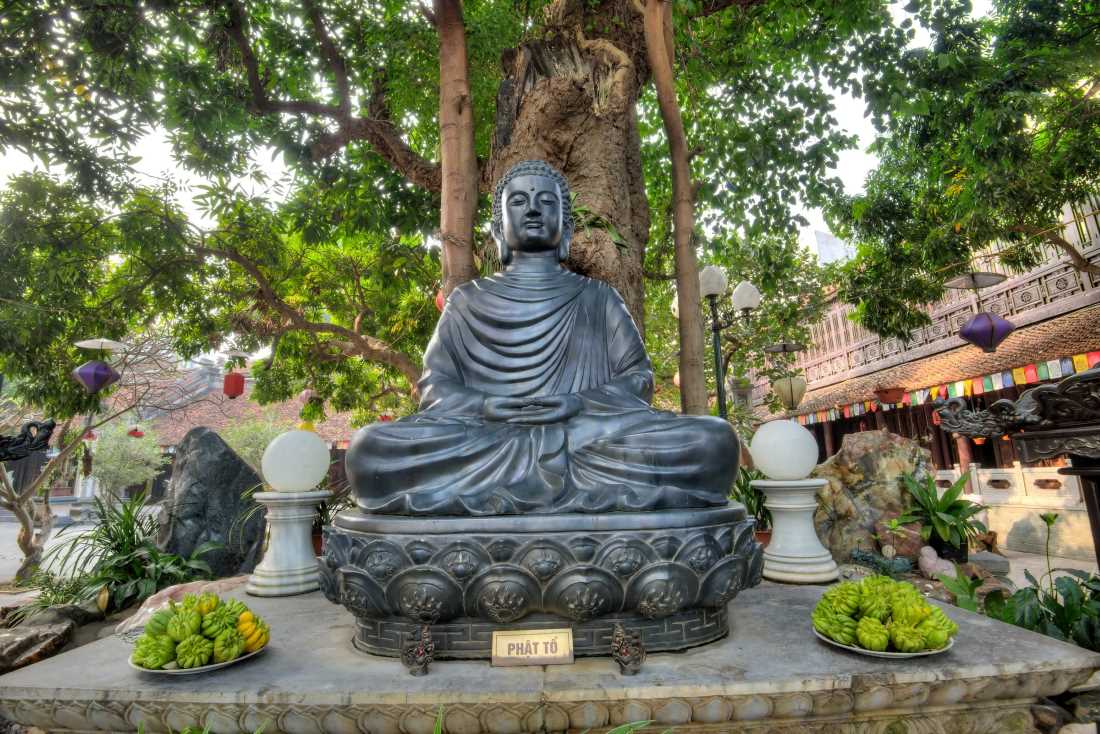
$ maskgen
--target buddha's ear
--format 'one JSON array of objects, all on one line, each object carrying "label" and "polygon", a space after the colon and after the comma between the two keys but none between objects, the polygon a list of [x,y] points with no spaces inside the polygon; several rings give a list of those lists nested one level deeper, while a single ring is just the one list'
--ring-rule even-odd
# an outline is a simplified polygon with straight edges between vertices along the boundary
[{"label": "buddha's ear", "polygon": [[508,265],[512,259],[512,253],[511,248],[507,245],[499,224],[496,222],[491,223],[491,234],[498,248],[499,259],[502,265]]},{"label": "buddha's ear", "polygon": [[[560,239],[557,251],[559,262],[565,262],[569,257],[571,242],[573,234],[573,221],[571,215],[566,219],[563,205],[559,205],[558,210]],[[559,185],[558,190],[559,201],[562,201],[562,193]]]}]

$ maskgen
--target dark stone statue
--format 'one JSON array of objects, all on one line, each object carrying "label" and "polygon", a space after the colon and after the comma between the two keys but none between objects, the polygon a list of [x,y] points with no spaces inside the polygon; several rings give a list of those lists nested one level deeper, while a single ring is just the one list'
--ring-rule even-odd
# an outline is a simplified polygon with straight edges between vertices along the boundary
[{"label": "dark stone statue", "polygon": [[653,372],[637,328],[617,291],[606,284],[563,269],[573,231],[568,187],[562,175],[541,161],[516,165],[497,185],[492,230],[500,246],[503,273],[461,285],[451,294],[425,355],[420,412],[398,421],[373,425],[359,432],[348,451],[347,468],[360,508],[371,513],[421,515],[487,515],[537,513],[633,511],[725,505],[738,466],[739,446],[730,425],[719,418],[680,415],[652,409]]},{"label": "dark stone statue", "polygon": [[397,421],[369,426],[356,435],[347,454],[347,467],[358,505],[326,528],[319,578],[325,595],[357,616],[356,648],[375,654],[401,656],[403,641],[417,638],[428,624],[435,658],[489,658],[493,630],[571,627],[576,655],[608,655],[616,624],[637,632],[639,650],[677,650],[718,639],[728,633],[728,601],[760,580],[763,554],[743,505],[727,499],[737,471],[740,447],[729,424],[717,418],[678,415],[652,409],[653,372],[637,329],[619,295],[610,286],[563,269],[572,234],[569,188],[562,175],[543,162],[529,161],[514,166],[495,188],[492,230],[500,249],[504,272],[460,286],[451,294],[426,353],[419,413]]}]

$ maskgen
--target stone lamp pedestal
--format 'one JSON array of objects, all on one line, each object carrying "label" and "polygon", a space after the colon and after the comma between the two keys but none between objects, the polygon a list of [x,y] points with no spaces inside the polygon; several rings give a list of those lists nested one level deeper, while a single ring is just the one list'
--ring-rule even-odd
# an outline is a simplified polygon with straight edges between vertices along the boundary
[{"label": "stone lamp pedestal", "polygon": [[268,597],[287,596],[305,593],[319,588],[318,563],[312,543],[312,526],[317,513],[317,504],[332,495],[326,490],[297,492],[258,492],[253,495],[254,499],[266,507],[269,533],[264,557],[249,579],[245,590],[251,595]]},{"label": "stone lamp pedestal", "polygon": [[756,480],[751,483],[765,494],[765,506],[772,512],[773,532],[769,545],[764,550],[763,576],[771,580],[790,583],[821,583],[836,580],[839,576],[838,568],[830,553],[822,544],[816,534],[813,518],[817,506],[816,491],[827,482],[823,479],[804,479],[800,480]]}]

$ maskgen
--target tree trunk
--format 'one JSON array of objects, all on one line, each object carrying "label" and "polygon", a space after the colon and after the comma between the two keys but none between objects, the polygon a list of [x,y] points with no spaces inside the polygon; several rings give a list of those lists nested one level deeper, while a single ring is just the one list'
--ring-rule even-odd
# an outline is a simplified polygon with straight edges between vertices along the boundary
[{"label": "tree trunk", "polygon": [[440,96],[439,115],[441,150],[440,155],[442,180],[440,237],[442,243],[443,289],[448,295],[456,286],[477,276],[472,247],[477,204],[479,171],[474,144],[474,123],[469,84],[467,51],[461,0],[433,0],[434,20],[440,39]]},{"label": "tree trunk", "polygon": [[694,247],[694,215],[688,146],[675,91],[671,23],[671,6],[662,0],[647,0],[644,13],[645,38],[650,67],[656,89],[659,106],[669,144],[672,174],[674,240],[680,340],[679,370],[682,412],[692,414],[707,413],[707,396],[703,363],[703,328],[700,313],[700,297],[697,262]]},{"label": "tree trunk", "polygon": [[[644,328],[644,288],[642,267],[650,220],[642,172],[639,135],[635,106],[639,87],[647,76],[644,57],[630,56],[642,47],[637,15],[628,2],[560,0],[547,7],[544,39],[509,50],[503,55],[504,76],[498,93],[494,136],[485,184],[491,187],[515,162],[542,158],[562,171],[575,194],[574,215],[577,225],[567,266],[576,272],[608,282],[619,291],[639,328]],[[617,38],[587,38],[587,28],[615,29]]]}]

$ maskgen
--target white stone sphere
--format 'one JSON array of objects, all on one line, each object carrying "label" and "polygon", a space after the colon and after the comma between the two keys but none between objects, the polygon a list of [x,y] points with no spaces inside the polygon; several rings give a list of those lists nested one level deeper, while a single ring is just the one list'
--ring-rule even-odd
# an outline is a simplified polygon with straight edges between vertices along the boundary
[{"label": "white stone sphere", "polygon": [[262,459],[261,466],[265,481],[273,490],[281,492],[304,492],[314,489],[326,476],[330,463],[330,448],[316,432],[305,430],[291,430],[276,437],[265,449]]},{"label": "white stone sphere", "polygon": [[816,440],[810,431],[792,420],[776,420],[764,424],[757,430],[751,441],[750,450],[754,465],[759,470],[768,478],[774,480],[799,480],[807,478],[817,464],[819,450]]}]

